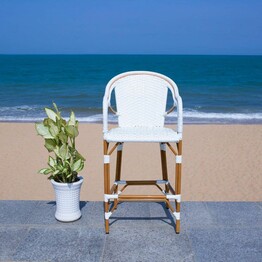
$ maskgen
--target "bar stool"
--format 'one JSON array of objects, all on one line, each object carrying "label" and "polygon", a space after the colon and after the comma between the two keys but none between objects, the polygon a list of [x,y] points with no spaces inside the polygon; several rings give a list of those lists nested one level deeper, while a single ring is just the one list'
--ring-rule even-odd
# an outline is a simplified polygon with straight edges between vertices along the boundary
[{"label": "bar stool", "polygon": [[[145,201],[165,202],[175,219],[175,229],[176,233],[180,233],[180,213],[181,191],[182,144],[182,131],[183,127],[182,104],[182,100],[179,94],[177,86],[170,78],[158,73],[146,71],[132,71],[117,75],[108,82],[103,99],[103,128],[104,150],[104,198],[105,232],[109,234],[109,218],[115,210],[119,202],[130,201]],[[123,144],[128,142],[145,142],[160,143],[160,148],[162,171],[162,180],[121,180],[121,167]],[[127,187],[133,185],[155,185],[160,191],[161,195],[126,195],[122,193]],[[166,152],[167,146],[174,155],[176,168],[175,173],[175,189],[173,188],[168,179]],[[176,108],[177,110],[177,123],[176,130],[164,127],[166,115],[170,113]],[[110,156],[117,148],[116,167],[116,171],[114,184],[110,187]],[[118,116],[118,127],[108,130],[108,109]],[[172,95],[173,105],[170,109],[166,111],[168,91],[169,89]],[[110,103],[113,89],[115,93],[116,111],[112,108]],[[175,208],[171,205],[171,201],[175,201]],[[109,147],[110,143],[114,143],[111,149]],[[170,143],[174,143],[173,147]]]}]

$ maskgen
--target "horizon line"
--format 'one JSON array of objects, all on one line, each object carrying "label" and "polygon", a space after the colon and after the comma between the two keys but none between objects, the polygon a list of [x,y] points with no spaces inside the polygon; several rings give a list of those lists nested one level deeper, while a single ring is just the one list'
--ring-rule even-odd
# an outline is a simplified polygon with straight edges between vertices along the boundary
[{"label": "horizon line", "polygon": [[262,56],[262,54],[149,54],[151,53],[146,54],[134,53],[135,54],[125,53],[118,54],[110,53],[100,53],[96,54],[92,53],[68,53],[70,54],[62,53],[32,53],[34,54],[28,53],[12,53],[8,54],[0,53],[1,56],[9,56],[18,55],[16,56],[22,55],[20,56],[27,55],[33,55],[31,56],[38,55],[50,55],[50,56],[54,55],[59,55],[64,56],[69,55],[67,56],[73,55],[71,56],[78,55],[90,55],[99,56],[99,55],[103,56],[107,55],[108,56],[134,56],[132,55],[139,56],[153,56],[151,55],[160,56]]}]

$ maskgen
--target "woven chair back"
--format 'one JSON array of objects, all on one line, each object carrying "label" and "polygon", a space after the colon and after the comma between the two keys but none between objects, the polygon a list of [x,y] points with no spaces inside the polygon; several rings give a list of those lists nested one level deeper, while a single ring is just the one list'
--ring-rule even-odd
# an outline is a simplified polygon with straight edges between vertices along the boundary
[{"label": "woven chair back", "polygon": [[175,97],[178,96],[178,91],[174,82],[170,79],[160,74],[151,72],[141,72],[128,72],[111,79],[114,80],[110,83],[109,90],[109,99],[111,98],[111,94],[113,90],[115,91],[116,107],[117,108],[118,122],[120,127],[163,127],[165,119],[168,89],[170,89],[175,105],[176,103]]}]

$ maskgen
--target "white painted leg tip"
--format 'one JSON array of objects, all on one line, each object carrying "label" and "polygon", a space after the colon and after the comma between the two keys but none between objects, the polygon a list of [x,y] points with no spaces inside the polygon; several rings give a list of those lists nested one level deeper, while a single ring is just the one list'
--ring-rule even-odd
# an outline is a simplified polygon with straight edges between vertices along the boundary
[{"label": "white painted leg tip", "polygon": [[105,212],[105,219],[108,220],[112,214],[112,212]]},{"label": "white painted leg tip", "polygon": [[180,220],[180,212],[173,212],[173,214],[176,220]]},{"label": "white painted leg tip", "polygon": [[176,161],[177,164],[181,164],[182,162],[182,155],[178,155],[175,157]]},{"label": "white painted leg tip", "polygon": [[170,200],[176,200],[179,204],[181,201],[181,195],[166,194],[166,198]]},{"label": "white painted leg tip", "polygon": [[160,143],[160,147],[161,151],[166,151],[166,144],[162,143]]},{"label": "white painted leg tip", "polygon": [[122,151],[123,149],[123,144],[119,144],[117,147],[117,151]]},{"label": "white painted leg tip", "polygon": [[118,199],[118,194],[104,194],[104,202],[107,202],[111,199]]},{"label": "white painted leg tip", "polygon": [[110,163],[110,155],[104,155],[104,164],[106,164]]}]

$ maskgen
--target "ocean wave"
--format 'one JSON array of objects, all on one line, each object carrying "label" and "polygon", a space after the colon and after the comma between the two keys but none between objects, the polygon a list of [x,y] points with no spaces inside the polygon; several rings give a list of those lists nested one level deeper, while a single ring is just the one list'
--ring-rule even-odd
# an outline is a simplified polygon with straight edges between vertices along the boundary
[{"label": "ocean wave", "polygon": [[[184,110],[183,113],[183,117],[187,119],[187,118],[206,119],[226,119],[245,120],[253,120],[251,119],[258,120],[262,120],[262,113],[226,113],[208,112],[204,112],[193,110]],[[168,118],[172,117],[172,118],[176,117],[176,113],[172,113],[166,117]]]},{"label": "ocean wave", "polygon": [[[185,108],[183,112],[184,123],[262,123],[262,112],[239,112],[235,113],[229,112],[204,112],[200,110],[196,110],[190,109]],[[18,106],[4,107],[0,107],[0,121],[21,122],[34,122],[41,121],[46,116],[44,110],[43,111],[44,105],[20,105]],[[97,122],[101,123],[103,121],[103,117],[101,113],[97,113],[98,109],[96,108],[77,108],[75,111],[76,116],[80,122],[97,123]],[[176,112],[173,112],[166,117],[166,123],[172,123],[176,122]],[[117,123],[117,118],[115,115],[109,114],[109,119],[108,117],[110,123]],[[63,108],[62,112],[68,112],[72,111],[68,108]]]},{"label": "ocean wave", "polygon": [[35,106],[21,105],[22,106],[18,106],[4,107],[0,107],[0,112],[6,112],[21,111],[30,111],[39,109],[44,108],[36,105]]},{"label": "ocean wave", "polygon": [[[184,123],[255,123],[262,124],[262,113],[225,113],[205,112],[201,112],[193,110],[184,110],[183,115]],[[35,114],[25,114],[21,115],[17,114],[13,114],[9,111],[9,115],[5,115],[1,114],[4,112],[0,107],[0,122],[33,122],[42,121],[45,116],[43,112],[40,115],[39,113]],[[85,116],[77,115],[77,111],[76,113],[77,118],[80,122],[93,123],[101,123],[103,120],[103,114],[94,114]],[[176,113],[173,112],[166,117],[166,123],[169,124],[176,122]],[[108,119],[110,123],[117,123],[117,118],[115,115],[109,114]],[[21,111],[19,110],[25,111],[30,109],[26,107],[20,107],[14,110],[17,111]],[[65,119],[69,119],[66,116]]]}]

